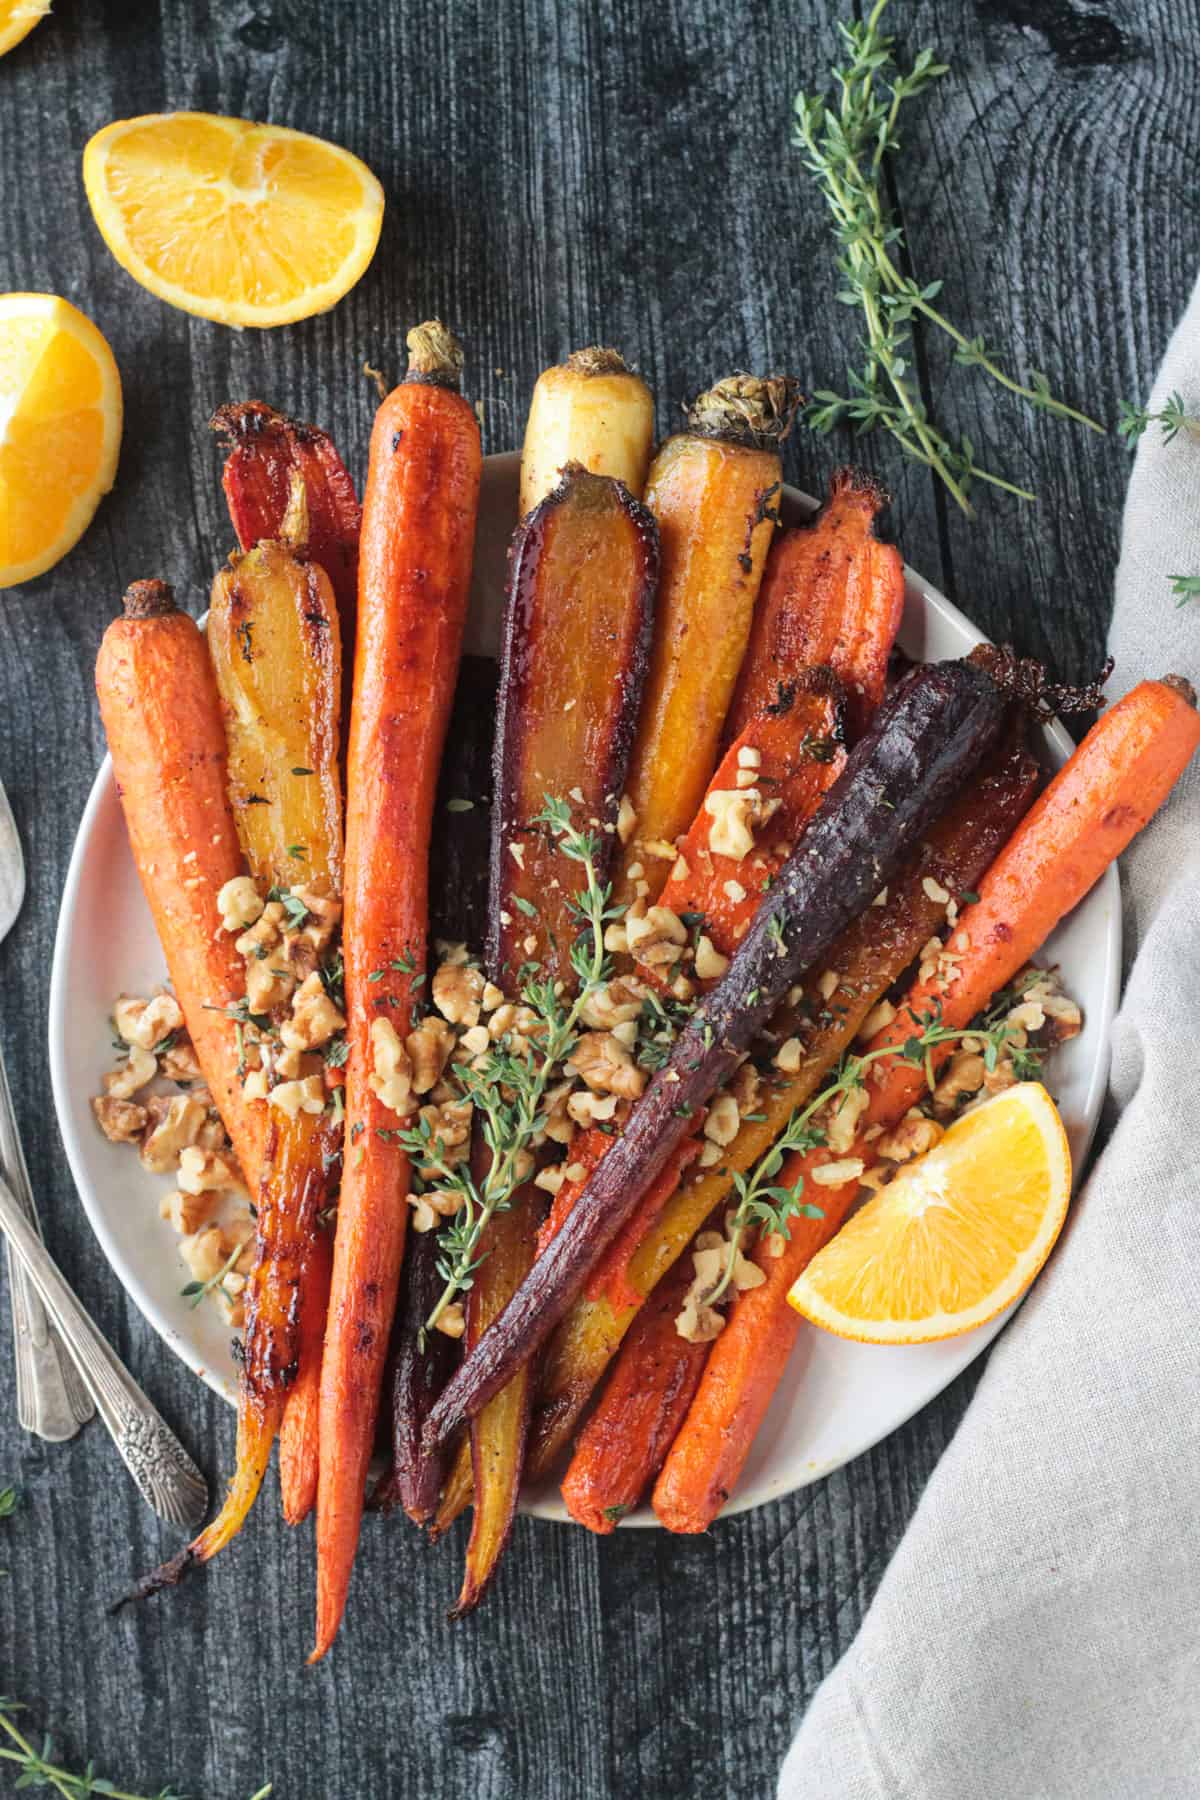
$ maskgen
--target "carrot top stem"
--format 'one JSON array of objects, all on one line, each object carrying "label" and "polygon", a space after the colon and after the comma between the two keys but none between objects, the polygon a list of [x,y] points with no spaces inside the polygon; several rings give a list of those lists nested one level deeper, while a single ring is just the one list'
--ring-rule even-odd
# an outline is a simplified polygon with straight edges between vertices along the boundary
[{"label": "carrot top stem", "polygon": [[594,345],[571,352],[566,359],[565,366],[573,372],[588,376],[608,374],[624,374],[629,372],[628,366],[621,354],[613,348]]},{"label": "carrot top stem", "polygon": [[123,597],[124,614],[128,619],[142,620],[169,615],[182,610],[178,607],[172,588],[166,582],[156,578],[135,581],[130,584]]},{"label": "carrot top stem", "polygon": [[441,320],[433,319],[416,326],[409,331],[406,341],[409,354],[409,367],[405,380],[426,382],[458,389],[464,356],[460,343]]},{"label": "carrot top stem", "polygon": [[780,444],[787,437],[802,397],[798,382],[791,376],[779,374],[763,377],[737,372],[722,379],[698,396],[687,410],[688,429],[695,434],[755,448],[768,448]]}]

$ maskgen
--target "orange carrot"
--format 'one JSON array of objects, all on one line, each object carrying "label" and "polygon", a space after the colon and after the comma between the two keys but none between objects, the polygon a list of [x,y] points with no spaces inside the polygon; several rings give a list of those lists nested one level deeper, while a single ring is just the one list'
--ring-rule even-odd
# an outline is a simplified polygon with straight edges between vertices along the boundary
[{"label": "orange carrot", "polygon": [[657,1473],[695,1396],[710,1351],[709,1342],[693,1342],[679,1335],[675,1325],[694,1275],[690,1258],[683,1258],[646,1303],[625,1339],[600,1402],[582,1432],[561,1488],[570,1515],[593,1532],[611,1534],[622,1516],[634,1508]]},{"label": "orange carrot", "polygon": [[245,969],[232,937],[223,931],[216,898],[225,882],[243,873],[243,858],[227,789],[227,749],[219,697],[206,645],[193,620],[176,606],[170,587],[160,581],[139,581],[126,590],[124,616],[109,626],[98,654],[96,688],[134,858],[178,1000],[204,1076],[252,1191],[257,1185],[265,1134],[265,1113],[242,1097],[236,1020],[227,1013],[245,994]]},{"label": "orange carrot", "polygon": [[[1190,685],[1176,677],[1141,683],[1103,715],[1033,806],[980,883],[978,900],[961,914],[949,946],[961,959],[944,985],[936,976],[911,988],[893,1023],[870,1040],[868,1053],[903,1043],[935,1004],[946,1026],[963,1029],[1017,973],[1163,803],[1200,743],[1200,719]],[[787,1291],[813,1254],[836,1230],[857,1192],[857,1183],[819,1191],[824,1218],[791,1222],[791,1241],[776,1262],[761,1244],[754,1253],[768,1280],[738,1296],[709,1362],[695,1400],[655,1488],[654,1509],[670,1530],[704,1531],[732,1491],[780,1378],[800,1323],[786,1303]],[[872,1127],[893,1127],[922,1092],[924,1072],[897,1058],[881,1057],[866,1077],[870,1102],[849,1157],[874,1160]],[[790,1159],[777,1179],[790,1187],[834,1154],[822,1148]]]},{"label": "orange carrot", "polygon": [[424,974],[428,907],[428,855],[437,776],[454,689],[467,603],[481,467],[479,429],[473,410],[456,390],[462,352],[444,327],[434,322],[409,334],[409,377],[382,403],[373,428],[360,553],[358,637],[348,769],[344,947],[348,1034],[345,1167],[339,1209],[320,1395],[316,1660],[328,1651],[343,1614],[357,1542],[407,1225],[408,1159],[393,1134],[402,1121],[375,1090],[373,1027],[382,1020],[403,1040],[412,1025],[414,979]]},{"label": "orange carrot", "polygon": [[[1161,806],[1200,743],[1200,718],[1191,686],[1177,676],[1142,682],[1104,713],[1042,793],[980,883],[978,900],[961,913],[947,948],[959,959],[945,981],[938,973],[913,985],[891,1026],[876,1036],[869,1049],[902,1042],[912,1033],[913,1020],[937,1006],[947,1027],[964,1028],[1039,950],[1059,921],[1073,909]],[[872,1099],[864,1123],[898,1119],[922,1090],[923,1071],[887,1057],[875,1064],[868,1083]],[[951,1047],[943,1046],[934,1063],[942,1061]]]},{"label": "orange carrot", "polygon": [[299,1359],[295,1381],[286,1395],[279,1444],[279,1472],[283,1517],[288,1525],[300,1524],[314,1508],[317,1495],[319,1439],[319,1397],[322,1348],[330,1288],[333,1246],[326,1231],[318,1231],[301,1299]]},{"label": "orange carrot", "polygon": [[840,468],[832,476],[829,499],[809,523],[780,535],[769,553],[742,674],[727,724],[727,735],[733,737],[770,706],[800,666],[829,665],[846,686],[853,738],[860,736],[883,695],[888,663],[903,611],[904,575],[900,551],[876,538],[876,523],[889,498],[871,477],[855,468]]},{"label": "orange carrot", "polygon": [[[680,915],[699,919],[697,928],[721,955],[730,956],[747,932],[765,894],[847,759],[842,745],[844,697],[839,681],[825,669],[796,669],[791,691],[775,714],[755,718],[735,740],[720,763],[678,853],[658,903]],[[713,849],[713,837],[719,841],[717,803],[740,792],[749,806],[775,809],[752,832],[754,845],[738,855]],[[744,767],[745,758],[758,760]]]},{"label": "orange carrot", "polygon": [[[835,1234],[858,1193],[857,1181],[836,1188],[820,1188],[819,1201],[825,1215],[821,1219],[795,1218],[790,1223],[790,1235],[779,1258],[772,1257],[763,1241],[750,1254],[766,1276],[763,1284],[737,1294],[722,1332],[713,1345],[686,1418],[668,1453],[653,1491],[653,1511],[672,1532],[690,1533],[706,1531],[733,1490],[794,1346],[801,1320],[785,1302],[788,1290],[811,1258]],[[798,1154],[786,1162],[778,1180],[792,1185],[809,1165]]]},{"label": "orange carrot", "polygon": [[[724,379],[696,400],[688,415],[688,429],[669,438],[657,452],[647,480],[646,504],[659,522],[661,570],[646,698],[626,784],[635,822],[625,844],[614,896],[621,903],[633,898],[637,879],[627,872],[662,843],[671,844],[693,819],[717,759],[721,732],[744,655],[766,555],[776,527],[781,470],[779,446],[792,421],[799,394],[791,378],[736,375]],[[649,878],[662,880],[667,866],[650,864]]]}]

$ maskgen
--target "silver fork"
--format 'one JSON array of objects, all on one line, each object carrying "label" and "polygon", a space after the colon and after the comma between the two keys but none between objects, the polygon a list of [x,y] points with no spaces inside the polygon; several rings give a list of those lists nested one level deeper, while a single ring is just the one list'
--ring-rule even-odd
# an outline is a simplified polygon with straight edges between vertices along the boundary
[{"label": "silver fork", "polygon": [[[92,1416],[94,1408],[87,1391],[21,1261],[8,1249],[8,1269],[13,1319],[18,1420],[25,1429],[53,1442],[69,1438]],[[0,1054],[0,1170],[14,1198],[35,1230],[41,1231],[18,1133],[3,1058]],[[25,892],[25,865],[15,822],[4,788],[0,783],[0,943],[7,936],[23,904]]]}]

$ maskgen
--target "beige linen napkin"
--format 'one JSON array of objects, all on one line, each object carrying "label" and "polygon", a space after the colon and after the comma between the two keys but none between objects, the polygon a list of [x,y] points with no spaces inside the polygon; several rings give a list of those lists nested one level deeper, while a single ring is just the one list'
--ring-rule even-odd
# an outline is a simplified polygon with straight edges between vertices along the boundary
[{"label": "beige linen napkin", "polygon": [[[1200,767],[1192,765],[1169,804],[1122,860],[1128,983],[1114,1031],[1110,1107],[1114,1128],[1049,1267],[996,1347],[966,1417],[928,1486],[851,1649],[816,1694],[782,1770],[779,1795],[794,1800],[1198,1800],[1200,1776]],[[1153,424],[1140,442],[1127,499],[1111,641],[1114,695],[1144,677],[1179,671],[1200,686],[1200,599],[1177,609],[1168,577],[1200,571],[1200,443],[1183,434],[1169,445]],[[1151,405],[1179,390],[1192,414],[1200,413],[1200,288],[1169,345]]]}]

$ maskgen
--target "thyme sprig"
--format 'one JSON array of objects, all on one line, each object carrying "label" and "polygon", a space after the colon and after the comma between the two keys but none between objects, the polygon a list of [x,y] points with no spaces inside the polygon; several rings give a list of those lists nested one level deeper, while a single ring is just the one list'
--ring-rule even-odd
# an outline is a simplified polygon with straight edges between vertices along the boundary
[{"label": "thyme sprig", "polygon": [[1161,425],[1164,442],[1170,444],[1181,431],[1200,439],[1200,417],[1188,412],[1181,393],[1177,391],[1170,395],[1162,408],[1156,412],[1126,401],[1120,402],[1120,415],[1116,430],[1127,442],[1132,443],[1141,437],[1152,423]]},{"label": "thyme sprig", "polygon": [[203,1280],[191,1280],[180,1291],[181,1297],[190,1298],[192,1310],[197,1308],[208,1294],[222,1282],[225,1276],[231,1272],[245,1248],[244,1243],[236,1243],[223,1264],[215,1273]]},{"label": "thyme sprig", "polygon": [[865,22],[839,22],[838,29],[847,51],[847,63],[832,70],[834,90],[826,96],[800,93],[795,100],[794,144],[800,148],[832,214],[840,250],[837,266],[845,284],[836,298],[862,315],[866,361],[847,375],[848,393],[818,389],[804,411],[808,425],[822,435],[841,423],[851,423],[861,432],[880,427],[894,436],[904,453],[937,474],[965,514],[973,511],[967,494],[973,480],[981,480],[1027,501],[1035,495],[976,464],[973,442],[964,435],[955,444],[928,414],[910,367],[912,328],[916,319],[943,332],[954,343],[954,362],[980,371],[1039,410],[1103,431],[1102,425],[1053,396],[1046,375],[1032,370],[1026,383],[1008,374],[981,336],[968,337],[935,304],[943,282],[919,283],[897,266],[908,257],[903,231],[884,195],[886,157],[897,149],[899,109],[949,70],[929,49],[922,50],[906,73],[895,63],[893,40],[882,31],[880,22],[889,0],[876,0]]},{"label": "thyme sprig", "polygon": [[1005,1051],[1012,1056],[1018,1079],[1028,1079],[1040,1066],[1037,1052],[1012,1044],[1018,1029],[1006,1023],[1012,997],[1005,993],[981,1023],[961,1030],[943,1025],[941,1003],[935,1002],[926,1013],[911,1015],[916,1029],[903,1042],[856,1054],[848,1052],[838,1064],[831,1081],[802,1108],[793,1112],[783,1134],[748,1173],[735,1173],[733,1182],[739,1200],[728,1228],[728,1250],[715,1287],[702,1297],[705,1305],[715,1306],[723,1297],[733,1279],[745,1232],[758,1224],[760,1237],[774,1233],[790,1237],[790,1221],[797,1217],[822,1218],[824,1209],[805,1200],[803,1174],[791,1186],[777,1183],[786,1155],[824,1147],[828,1136],[813,1120],[825,1108],[840,1110],[849,1094],[864,1085],[867,1068],[884,1057],[923,1068],[931,1092],[935,1084],[934,1051],[940,1046],[969,1039],[981,1046],[986,1071],[993,1072]]},{"label": "thyme sprig", "polygon": [[[54,1761],[55,1752],[51,1738],[46,1734],[39,1750],[16,1723],[14,1715],[24,1710],[20,1702],[0,1695],[0,1726],[9,1741],[0,1744],[0,1758],[17,1765],[21,1771],[14,1785],[16,1789],[49,1788],[66,1800],[85,1800],[89,1796],[106,1796],[110,1800],[186,1800],[169,1784],[152,1797],[137,1795],[116,1786],[112,1781],[97,1775],[94,1763],[90,1761],[82,1772],[72,1771]],[[250,1800],[266,1800],[272,1792],[272,1784],[268,1783],[257,1790]]]},{"label": "thyme sprig", "polygon": [[1200,599],[1200,575],[1173,575],[1168,577],[1171,583],[1171,591],[1177,596],[1177,605],[1181,607],[1196,599]]},{"label": "thyme sprig", "polygon": [[455,1077],[480,1118],[482,1139],[490,1154],[487,1174],[477,1183],[468,1162],[447,1169],[444,1148],[428,1118],[397,1132],[397,1138],[418,1164],[423,1179],[460,1195],[458,1210],[440,1234],[437,1267],[446,1284],[422,1331],[432,1330],[457,1295],[468,1290],[486,1253],[479,1250],[482,1235],[494,1214],[508,1209],[523,1178],[524,1154],[547,1122],[542,1103],[555,1072],[574,1050],[582,1015],[591,996],[612,977],[612,966],[604,947],[605,927],[625,911],[610,905],[611,889],[598,878],[599,838],[572,825],[569,805],[546,794],[542,811],[532,822],[548,830],[561,854],[581,868],[583,885],[570,904],[580,931],[569,953],[577,988],[569,1005],[564,1004],[559,985],[535,961],[523,966],[520,995],[540,1020],[540,1031],[525,1035],[519,1048],[502,1039],[475,1065],[458,1067]]}]

